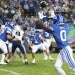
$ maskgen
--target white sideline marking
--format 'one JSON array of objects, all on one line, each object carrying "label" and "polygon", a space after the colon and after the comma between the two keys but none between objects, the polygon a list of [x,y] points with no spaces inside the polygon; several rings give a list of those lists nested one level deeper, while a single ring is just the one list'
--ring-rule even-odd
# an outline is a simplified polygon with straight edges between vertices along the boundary
[{"label": "white sideline marking", "polygon": [[1,72],[2,71],[8,72],[14,75],[22,75],[16,72],[10,71],[5,69],[1,69],[0,67]]}]

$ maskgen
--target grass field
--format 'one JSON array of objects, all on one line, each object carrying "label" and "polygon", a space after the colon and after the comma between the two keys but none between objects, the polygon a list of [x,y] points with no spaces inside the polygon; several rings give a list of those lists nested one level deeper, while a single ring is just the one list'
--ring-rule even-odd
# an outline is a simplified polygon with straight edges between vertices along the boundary
[{"label": "grass field", "polygon": [[[55,59],[54,61],[46,60],[48,61],[43,60],[43,54],[36,54],[36,62],[37,63],[33,64],[30,62],[32,61],[31,54],[28,54],[28,58],[29,64],[27,64],[27,65],[21,62],[18,56],[16,57],[14,62],[11,61],[7,64],[9,65],[0,65],[0,75],[58,75],[58,74],[54,68]],[[69,69],[69,67],[65,64],[64,63],[63,68],[66,72],[67,74],[68,75],[75,75],[72,71],[73,70]],[[56,59],[57,55],[58,54],[51,54],[52,57]],[[75,57],[75,54],[74,55]]]}]

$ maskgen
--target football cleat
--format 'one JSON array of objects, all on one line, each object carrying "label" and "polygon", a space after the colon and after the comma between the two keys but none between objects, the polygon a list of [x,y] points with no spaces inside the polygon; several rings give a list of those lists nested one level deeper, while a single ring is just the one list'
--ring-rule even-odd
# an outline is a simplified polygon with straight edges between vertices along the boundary
[{"label": "football cleat", "polygon": [[28,64],[27,60],[26,62],[25,60],[25,64]]},{"label": "football cleat", "polygon": [[4,62],[0,62],[1,65],[6,65],[8,64]]},{"label": "football cleat", "polygon": [[9,60],[7,59],[4,60],[5,63],[9,63]]},{"label": "football cleat", "polygon": [[35,63],[35,59],[33,59],[32,63]]}]

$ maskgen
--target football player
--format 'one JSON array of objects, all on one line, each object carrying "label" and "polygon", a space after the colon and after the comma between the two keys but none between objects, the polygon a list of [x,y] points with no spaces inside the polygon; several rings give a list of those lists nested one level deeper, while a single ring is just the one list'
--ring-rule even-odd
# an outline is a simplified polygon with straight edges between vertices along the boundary
[{"label": "football player", "polygon": [[12,32],[12,31],[14,27],[14,23],[12,22],[8,22],[10,23],[6,26],[4,28],[1,32],[0,35],[0,49],[3,51],[1,60],[0,64],[8,64],[4,62],[6,58],[4,57],[7,55],[8,51],[7,50],[6,41],[9,40],[13,39],[12,34],[11,36]]},{"label": "football player", "polygon": [[[43,30],[43,34],[42,35],[47,40],[42,42],[43,42],[47,51],[47,54],[46,54],[46,52],[43,52],[44,53],[44,60],[48,60],[48,56],[50,60],[55,60],[50,56],[50,51],[49,51],[49,48],[51,44],[50,36],[51,37],[49,33]],[[48,54],[48,55],[47,55]]]},{"label": "football player", "polygon": [[64,24],[64,19],[62,15],[58,13],[53,20],[53,22],[52,26],[49,27],[49,28],[45,26],[44,25],[42,21],[39,21],[38,25],[35,27],[40,28],[41,28],[50,33],[52,33],[57,45],[58,50],[59,48],[59,53],[56,60],[55,64],[55,68],[59,74],[60,75],[66,75],[65,71],[62,69],[62,66],[65,61],[74,72],[75,72],[75,61],[73,57],[73,51],[69,45],[68,42],[68,37],[69,29],[69,25],[65,23]]},{"label": "football player", "polygon": [[31,45],[32,51],[32,59],[33,57],[32,63],[33,63],[37,62],[35,60],[35,54],[39,49],[45,51],[47,54],[46,49],[43,43],[41,42],[46,41],[41,35],[42,34],[38,31],[35,31],[34,35],[32,37],[32,35],[29,37],[31,42],[32,42],[32,47]]},{"label": "football player", "polygon": [[23,44],[24,38],[24,34],[23,36],[24,33],[20,26],[18,25],[16,25],[12,34],[12,35],[14,38],[12,42],[12,52],[10,56],[9,57],[10,60],[11,56],[13,56],[14,52],[15,52],[16,48],[19,48],[22,53],[24,57],[24,60],[25,64],[28,64],[27,55],[26,54],[26,50]]}]

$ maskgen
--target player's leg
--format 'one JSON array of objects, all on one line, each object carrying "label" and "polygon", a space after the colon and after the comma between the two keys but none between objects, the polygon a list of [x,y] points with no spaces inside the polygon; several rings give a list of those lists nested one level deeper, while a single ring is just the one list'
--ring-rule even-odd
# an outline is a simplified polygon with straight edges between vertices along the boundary
[{"label": "player's leg", "polygon": [[12,56],[13,58],[15,51],[17,47],[17,45],[16,41],[13,41],[12,44],[12,48],[10,49],[12,49],[8,56],[9,61],[10,60]]},{"label": "player's leg", "polygon": [[35,45],[31,46],[32,50],[32,63],[35,63],[36,62],[35,58],[35,54],[39,48],[39,45]]},{"label": "player's leg", "polygon": [[50,52],[49,48],[51,45],[51,39],[47,39],[47,44],[46,44],[48,56],[50,60],[54,60],[54,58],[52,58],[51,54],[50,56]]},{"label": "player's leg", "polygon": [[68,47],[64,48],[63,53],[64,57],[63,55],[64,59],[64,60],[75,73],[75,62],[73,56],[73,51],[70,46],[66,46]]},{"label": "player's leg", "polygon": [[49,57],[50,60],[54,60],[54,58],[52,58],[49,52],[49,50],[45,50],[44,52],[44,56],[46,57],[44,57],[46,61]]},{"label": "player's leg", "polygon": [[36,53],[32,52],[32,63],[35,63],[36,62],[35,58],[35,54]]},{"label": "player's leg", "polygon": [[60,74],[58,75],[66,75],[65,71],[61,68],[63,64],[63,61],[61,51],[60,52],[58,55],[54,66],[55,66],[55,70]]},{"label": "player's leg", "polygon": [[[44,60],[48,60],[48,55],[47,57],[46,51],[43,50]],[[46,43],[47,42],[43,42],[44,47],[46,48]],[[44,49],[46,50],[48,49]]]},{"label": "player's leg", "polygon": [[[14,53],[13,52],[12,60],[14,63],[17,53],[16,49]],[[10,52],[10,54],[11,54],[11,53]]]},{"label": "player's leg", "polygon": [[6,42],[0,41],[0,47],[3,52],[2,55],[0,64],[8,64],[3,61],[5,61],[5,57],[8,52],[7,49],[7,47],[5,43]]},{"label": "player's leg", "polygon": [[46,52],[46,54],[45,58],[47,56],[50,60],[54,60],[55,59],[51,57],[49,49],[48,48],[50,47],[46,47],[45,54]]},{"label": "player's leg", "polygon": [[45,51],[43,51],[44,59],[44,60],[48,60],[48,56],[47,56]]},{"label": "player's leg", "polygon": [[18,43],[18,46],[22,53],[23,54],[25,63],[28,64],[27,55],[25,47],[23,44],[23,42],[22,44],[20,40]]},{"label": "player's leg", "polygon": [[[12,43],[10,42],[9,41],[7,45],[8,51],[8,56],[11,54],[12,50]],[[6,56],[5,62],[8,63],[9,61],[9,60]]]},{"label": "player's leg", "polygon": [[45,41],[43,45],[45,46],[44,57],[44,58],[48,59],[49,58],[51,60],[55,60],[51,57],[49,49],[51,42],[50,44],[50,40],[47,39],[46,43]]},{"label": "player's leg", "polygon": [[[21,53],[17,48],[18,44],[17,41],[13,41],[12,45],[12,49],[10,45],[9,49],[10,47],[9,52],[8,60],[9,59],[12,57],[12,61],[16,61],[15,60],[17,53],[19,54]],[[20,55],[18,56],[22,57]]]},{"label": "player's leg", "polygon": [[24,45],[27,52],[29,51],[29,42],[26,38],[23,43],[23,45]]},{"label": "player's leg", "polygon": [[49,57],[50,60],[54,60],[50,55],[49,47],[48,43],[44,43],[46,44],[42,44],[42,46],[41,46],[44,53],[44,58],[46,61]]},{"label": "player's leg", "polygon": [[23,63],[25,62],[24,59],[23,55],[19,48],[16,48],[16,53],[15,51],[14,57],[17,53],[19,55],[20,59]]}]

